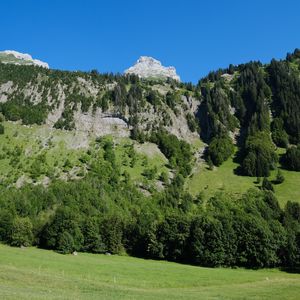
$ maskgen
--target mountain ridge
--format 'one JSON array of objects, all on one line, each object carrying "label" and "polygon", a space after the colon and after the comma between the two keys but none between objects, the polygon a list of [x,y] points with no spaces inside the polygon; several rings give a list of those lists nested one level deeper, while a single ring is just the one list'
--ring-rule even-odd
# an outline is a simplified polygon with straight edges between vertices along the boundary
[{"label": "mountain ridge", "polygon": [[21,53],[17,51],[13,50],[3,50],[5,51],[0,51],[0,62],[5,63],[18,64],[23,65],[21,64],[30,65],[34,65],[43,67],[49,69],[49,67],[48,63],[42,61],[37,59],[33,59],[31,55],[25,53]]}]

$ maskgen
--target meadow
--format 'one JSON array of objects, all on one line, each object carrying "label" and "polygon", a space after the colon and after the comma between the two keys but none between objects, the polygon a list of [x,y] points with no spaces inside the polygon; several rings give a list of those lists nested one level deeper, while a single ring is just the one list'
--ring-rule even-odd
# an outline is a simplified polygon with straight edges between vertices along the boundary
[{"label": "meadow", "polygon": [[[262,184],[257,182],[257,178],[248,176],[240,176],[235,173],[235,169],[240,165],[234,161],[234,157],[231,157],[219,167],[215,167],[211,171],[205,162],[198,163],[195,168],[193,173],[186,182],[186,189],[193,195],[197,195],[198,193],[202,193],[206,200],[214,195],[217,191],[222,190],[234,194],[240,194],[246,191],[250,188],[256,187],[259,188]],[[300,202],[300,172],[290,171],[283,169],[278,163],[278,167],[281,171],[285,179],[283,183],[279,184],[273,184],[275,195],[282,207],[284,206],[287,201]],[[276,178],[277,170],[272,170],[270,178],[268,179],[274,183]],[[276,151],[279,156],[283,154],[285,150],[280,148]]]},{"label": "meadow", "polygon": [[7,299],[275,299],[299,299],[300,289],[300,274],[292,274],[274,269],[253,270],[217,268],[213,269],[179,264],[163,261],[146,260],[125,256],[80,253],[76,256],[72,255],[63,255],[52,251],[33,248],[14,248],[0,244],[0,299]]}]

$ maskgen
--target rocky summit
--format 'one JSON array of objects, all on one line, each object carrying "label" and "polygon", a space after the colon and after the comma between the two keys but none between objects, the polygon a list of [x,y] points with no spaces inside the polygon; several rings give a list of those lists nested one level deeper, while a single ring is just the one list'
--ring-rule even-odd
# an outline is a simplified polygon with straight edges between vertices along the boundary
[{"label": "rocky summit", "polygon": [[40,66],[45,68],[49,68],[49,67],[48,63],[46,63],[37,59],[33,59],[31,55],[22,53],[12,50],[6,50],[4,51],[0,51],[0,62],[5,63],[23,65],[35,65]]},{"label": "rocky summit", "polygon": [[171,67],[166,67],[161,64],[161,62],[151,57],[145,56],[141,56],[137,61],[134,66],[130,67],[129,69],[125,70],[125,74],[135,74],[142,78],[160,78],[165,79],[170,78],[175,80],[180,81],[180,77],[177,75],[176,70],[174,67],[170,66]]}]

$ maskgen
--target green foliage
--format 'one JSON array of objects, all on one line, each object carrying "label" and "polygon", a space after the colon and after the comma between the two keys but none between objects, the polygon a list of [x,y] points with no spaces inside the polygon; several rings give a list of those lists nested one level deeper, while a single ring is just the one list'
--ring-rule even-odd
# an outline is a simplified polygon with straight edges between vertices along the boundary
[{"label": "green foliage", "polygon": [[106,251],[106,247],[104,243],[100,234],[100,220],[96,217],[90,217],[85,220],[83,228],[84,242],[84,246],[83,250],[88,252],[97,253],[103,253]]},{"label": "green foliage", "polygon": [[193,132],[199,131],[199,126],[197,122],[195,117],[190,113],[189,112],[186,116],[188,126],[192,133]]},{"label": "green foliage", "polygon": [[48,108],[44,103],[40,103],[35,105],[28,101],[23,101],[20,95],[20,98],[14,98],[14,99],[1,104],[0,105],[0,109],[5,117],[7,119],[13,121],[22,120],[24,124],[42,124],[45,120],[47,116],[48,112]]},{"label": "green foliage", "polygon": [[152,142],[156,143],[164,155],[169,159],[171,167],[176,168],[180,174],[181,174],[185,177],[188,176],[191,171],[191,165],[192,155],[191,148],[189,144],[183,140],[179,140],[175,135],[169,134],[164,131],[160,130],[160,131],[152,135],[151,140]]},{"label": "green foliage", "polygon": [[230,100],[225,87],[222,81],[216,83],[213,88],[207,86],[203,86],[201,90],[203,97],[203,101],[201,102],[197,116],[199,120],[201,131],[201,135],[202,139],[209,142],[212,138],[218,136],[227,135],[228,131],[234,130],[238,125],[237,119],[231,114],[230,109]]},{"label": "green foliage", "polygon": [[169,181],[169,177],[167,173],[166,172],[162,172],[160,176],[160,180],[164,183],[167,184]]},{"label": "green foliage", "polygon": [[300,106],[299,102],[300,92],[300,84],[299,73],[293,70],[289,63],[285,61],[277,61],[273,59],[267,70],[269,74],[269,83],[271,87],[273,93],[273,97],[272,108],[274,112],[274,116],[280,119],[283,125],[283,130],[285,130],[288,135],[291,142],[296,144],[300,142]]},{"label": "green foliage", "polygon": [[270,170],[274,169],[278,160],[276,153],[268,132],[258,132],[248,137],[245,143],[245,150],[246,155],[245,155],[242,163],[242,167],[243,171],[246,175],[258,177],[270,176]]},{"label": "green foliage", "polygon": [[24,246],[26,247],[31,245],[33,241],[33,233],[32,231],[33,227],[31,222],[29,218],[27,217],[22,218],[20,217],[16,217],[13,221],[11,230],[10,244],[13,246]]},{"label": "green foliage", "polygon": [[166,96],[165,100],[167,105],[175,112],[176,112],[176,108],[177,104],[179,104],[181,100],[180,98],[180,94],[176,93],[168,92],[166,95]]},{"label": "green foliage", "polygon": [[262,182],[262,189],[264,190],[268,190],[274,192],[274,189],[272,184],[265,176]]},{"label": "green foliage", "polygon": [[74,241],[72,236],[73,235],[69,234],[66,230],[59,235],[59,237],[57,245],[57,249],[60,253],[64,254],[68,254],[73,252],[75,248]]},{"label": "green foliage", "polygon": [[144,170],[143,175],[149,179],[149,180],[153,180],[155,177],[157,173],[157,168],[155,167],[151,168],[149,168]]},{"label": "green foliage", "polygon": [[288,138],[289,138],[286,132],[283,128],[283,120],[279,118],[274,118],[274,119],[271,125],[272,133],[272,138],[274,142],[278,147],[282,147],[286,148],[288,145]]},{"label": "green foliage", "polygon": [[70,108],[65,108],[65,109],[62,114],[61,118],[54,124],[54,128],[60,129],[71,130],[75,128],[74,118],[73,114],[73,110],[69,107]]},{"label": "green foliage", "polygon": [[1,112],[0,114],[0,123],[5,121],[5,117],[4,116]]},{"label": "green foliage", "polygon": [[4,125],[0,123],[0,134],[4,134]]},{"label": "green foliage", "polygon": [[159,99],[158,93],[152,90],[151,90],[146,97],[146,100],[151,104],[156,107],[157,106],[161,104],[160,97]]},{"label": "green foliage", "polygon": [[[130,254],[146,257],[165,259],[208,266],[222,266],[269,267],[290,265],[290,263],[299,264],[299,259],[295,254],[300,249],[290,228],[298,228],[300,220],[300,210],[290,204],[288,208],[289,214],[283,223],[283,214],[273,194],[266,191],[250,191],[243,196],[234,198],[230,195],[220,192],[206,202],[195,199],[184,191],[184,178],[179,173],[166,187],[165,191],[153,195],[146,199],[130,182],[117,177],[115,183],[111,183],[111,162],[104,160],[92,165],[91,175],[75,182],[54,182],[47,188],[36,186],[25,187],[20,190],[1,188],[0,211],[0,237],[2,241],[16,245],[30,245],[34,240],[38,246],[57,250],[62,253],[77,251],[122,253],[126,251]],[[291,251],[287,246],[292,245]]]},{"label": "green foliage", "polygon": [[285,255],[283,260],[284,264],[291,268],[300,268],[300,227],[299,223],[300,219],[300,205],[297,203],[293,203],[288,201],[285,207],[284,214],[284,222],[287,232],[287,246],[290,251],[286,251]]},{"label": "green foliage", "polygon": [[300,145],[296,147],[294,146],[293,146],[287,149],[286,153],[285,154],[282,159],[282,162],[285,167],[290,170],[296,171],[300,171]]},{"label": "green foliage", "polygon": [[284,175],[283,174],[279,168],[276,176],[276,183],[279,184],[283,183],[285,179]]},{"label": "green foliage", "polygon": [[217,137],[213,138],[209,146],[207,155],[213,163],[214,165],[219,166],[225,161],[233,154],[234,150],[234,146],[231,139],[229,137],[223,136],[225,137]]},{"label": "green foliage", "polygon": [[271,94],[271,91],[265,80],[263,71],[261,63],[248,63],[240,67],[241,71],[240,75],[238,79],[236,88],[238,93],[243,100],[243,104],[245,108],[245,113],[240,120],[242,126],[247,128],[247,132],[252,135],[257,131],[263,131],[268,130],[270,125],[268,104],[266,100],[270,98]]}]

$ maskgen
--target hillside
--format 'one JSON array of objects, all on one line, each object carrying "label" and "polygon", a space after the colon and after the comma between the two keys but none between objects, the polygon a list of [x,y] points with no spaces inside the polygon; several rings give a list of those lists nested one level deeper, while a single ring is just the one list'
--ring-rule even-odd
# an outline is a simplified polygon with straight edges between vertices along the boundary
[{"label": "hillside", "polygon": [[[237,266],[253,268],[272,267],[287,267],[297,269],[300,265],[300,187],[300,101],[300,51],[296,49],[283,60],[264,65],[259,62],[252,62],[212,72],[195,84],[180,82],[169,77],[141,76],[134,67],[129,74],[100,74],[95,70],[88,72],[72,72],[48,69],[37,66],[0,62],[0,240],[13,246],[27,246],[34,245],[64,253],[76,251],[99,253],[125,253],[139,257],[168,260],[204,266]],[[142,67],[143,73],[149,64],[151,71],[142,74],[154,74],[160,64],[147,58]]]},{"label": "hillside", "polygon": [[213,269],[194,267],[167,262],[146,260],[119,256],[96,255],[80,253],[76,256],[62,256],[53,252],[33,248],[21,249],[0,245],[0,255],[1,283],[0,298],[5,299],[96,299],[102,298],[109,299],[233,299],[297,299],[300,291],[300,282],[299,275],[282,272],[278,270],[263,270],[257,271],[241,269],[225,269],[221,268]]}]

